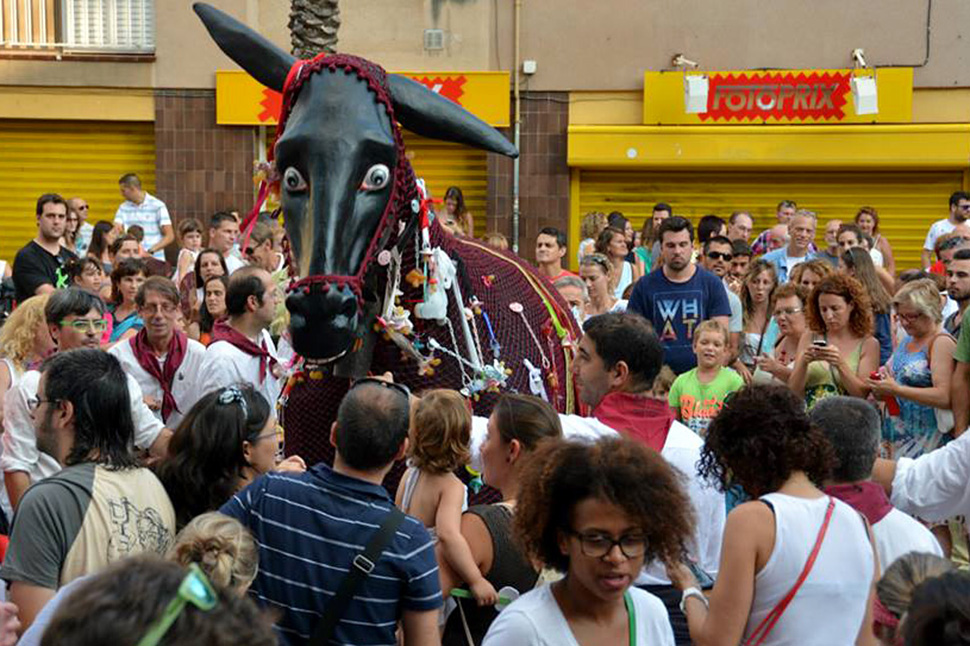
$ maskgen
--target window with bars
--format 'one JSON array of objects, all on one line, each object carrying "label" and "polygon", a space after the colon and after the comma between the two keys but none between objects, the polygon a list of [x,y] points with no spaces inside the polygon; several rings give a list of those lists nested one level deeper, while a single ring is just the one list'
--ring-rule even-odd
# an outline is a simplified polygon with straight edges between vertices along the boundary
[{"label": "window with bars", "polygon": [[155,45],[155,23],[154,0],[0,0],[0,47],[9,48],[34,49],[58,48],[67,51],[129,53],[153,53]]}]

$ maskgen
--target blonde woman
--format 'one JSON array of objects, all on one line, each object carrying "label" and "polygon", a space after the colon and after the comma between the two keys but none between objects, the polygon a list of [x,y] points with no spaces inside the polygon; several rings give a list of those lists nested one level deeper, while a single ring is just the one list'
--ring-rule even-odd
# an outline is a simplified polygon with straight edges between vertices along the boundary
[{"label": "blonde woman", "polygon": [[585,255],[580,265],[580,277],[586,285],[589,297],[583,321],[593,316],[609,312],[625,312],[628,301],[615,297],[612,275],[612,265],[607,257],[598,253]]},{"label": "blonde woman", "polygon": [[951,409],[950,385],[954,368],[953,355],[956,345],[954,339],[942,329],[942,309],[936,283],[929,279],[921,279],[904,284],[893,299],[897,317],[905,333],[889,360],[879,371],[879,379],[869,379],[868,383],[877,399],[895,397],[899,405],[899,415],[884,417],[883,440],[889,458],[908,457],[915,458],[938,447],[949,439],[947,433],[952,429],[953,419],[945,414],[938,415],[936,410],[947,411]]},{"label": "blonde woman", "polygon": [[581,240],[578,251],[578,262],[582,262],[583,257],[587,254],[594,253],[596,241],[602,231],[606,228],[608,223],[606,214],[601,212],[590,212],[585,215],[581,221],[580,230]]},{"label": "blonde woman", "polygon": [[29,297],[14,310],[0,329],[0,424],[3,418],[3,399],[7,391],[18,384],[23,373],[33,364],[45,358],[54,345],[48,329],[44,311],[50,294]]}]

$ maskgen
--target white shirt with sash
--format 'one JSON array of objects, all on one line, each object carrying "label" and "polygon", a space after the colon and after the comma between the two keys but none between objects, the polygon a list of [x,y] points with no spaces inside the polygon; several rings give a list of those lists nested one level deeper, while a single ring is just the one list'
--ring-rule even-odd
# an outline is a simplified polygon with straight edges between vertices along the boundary
[{"label": "white shirt with sash", "polygon": [[[206,393],[234,384],[243,383],[251,385],[266,398],[273,410],[282,390],[282,381],[274,376],[269,360],[266,364],[265,378],[260,381],[260,357],[246,353],[227,341],[219,340],[211,343],[207,348],[198,374],[199,398]],[[275,346],[268,332],[264,329],[260,335],[259,344],[263,346],[273,358],[278,358]]]}]

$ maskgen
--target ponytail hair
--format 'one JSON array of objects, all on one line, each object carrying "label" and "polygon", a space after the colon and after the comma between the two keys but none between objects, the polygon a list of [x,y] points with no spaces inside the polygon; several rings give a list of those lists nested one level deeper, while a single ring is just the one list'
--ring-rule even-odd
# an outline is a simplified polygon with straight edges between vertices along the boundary
[{"label": "ponytail hair", "polygon": [[243,596],[258,572],[258,551],[255,541],[247,529],[237,520],[217,512],[207,512],[194,518],[179,532],[167,558],[185,566],[196,562],[213,585]]}]

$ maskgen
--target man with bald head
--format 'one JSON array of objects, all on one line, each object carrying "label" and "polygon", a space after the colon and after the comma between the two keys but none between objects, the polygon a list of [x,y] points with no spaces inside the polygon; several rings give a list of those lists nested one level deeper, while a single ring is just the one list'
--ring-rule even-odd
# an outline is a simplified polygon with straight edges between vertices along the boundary
[{"label": "man with bald head", "polygon": [[[221,512],[239,520],[252,532],[260,551],[260,568],[250,590],[268,606],[281,610],[281,617],[275,624],[282,645],[307,644],[332,596],[320,594],[320,590],[337,591],[348,572],[370,565],[342,615],[367,621],[339,621],[332,636],[335,642],[353,644],[395,644],[397,624],[402,623],[405,644],[439,644],[437,618],[442,599],[434,549],[429,533],[421,522],[399,512],[381,483],[395,461],[405,458],[409,425],[409,394],[403,386],[368,377],[355,383],[341,402],[329,435],[336,452],[332,469],[321,462],[302,474],[272,473],[262,476],[222,507]],[[389,540],[381,558],[360,559],[376,533],[388,531]]]}]

